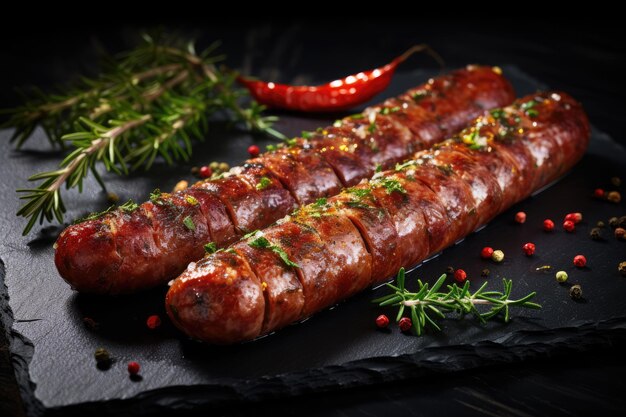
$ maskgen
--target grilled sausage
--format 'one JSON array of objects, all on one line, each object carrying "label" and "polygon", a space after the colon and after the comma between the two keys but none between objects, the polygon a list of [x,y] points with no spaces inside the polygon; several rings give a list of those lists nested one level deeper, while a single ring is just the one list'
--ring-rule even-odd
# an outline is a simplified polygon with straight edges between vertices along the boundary
[{"label": "grilled sausage", "polygon": [[250,231],[264,227],[283,217],[297,207],[337,193],[345,186],[351,186],[372,175],[377,166],[388,168],[410,156],[413,152],[430,146],[462,128],[486,109],[509,104],[514,98],[511,86],[500,74],[498,69],[473,66],[437,78],[400,96],[368,109],[361,115],[349,117],[326,129],[321,129],[309,138],[300,138],[277,150],[248,161],[221,179],[203,181],[184,191],[156,196],[134,210],[119,209],[69,227],[61,234],[56,243],[55,263],[60,274],[74,289],[83,292],[110,294],[128,293],[166,283],[183,271],[189,262],[200,259],[204,253],[203,245],[211,241],[222,248]]},{"label": "grilled sausage", "polygon": [[415,155],[412,160],[380,173],[334,196],[303,207],[266,229],[241,240],[230,248],[207,256],[197,263],[192,263],[182,275],[173,282],[166,297],[166,309],[173,322],[184,332],[193,338],[212,343],[225,344],[248,340],[273,331],[287,324],[307,317],[395,274],[401,266],[410,267],[458,240],[490,220],[499,213],[565,173],[582,157],[588,143],[590,131],[587,118],[581,106],[564,93],[545,93],[527,97],[504,109],[488,112],[456,136]]}]

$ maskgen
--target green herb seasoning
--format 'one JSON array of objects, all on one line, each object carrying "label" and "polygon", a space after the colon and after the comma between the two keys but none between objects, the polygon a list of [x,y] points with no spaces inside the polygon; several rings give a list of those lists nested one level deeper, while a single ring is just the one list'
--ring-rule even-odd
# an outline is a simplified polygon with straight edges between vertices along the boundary
[{"label": "green herb seasoning", "polygon": [[263,190],[272,184],[272,182],[270,179],[270,178],[263,176],[256,185],[256,189],[259,190]]},{"label": "green herb seasoning", "polygon": [[287,254],[283,249],[276,245],[270,243],[264,236],[261,236],[249,242],[249,246],[262,249],[268,249],[272,251],[278,255],[281,259],[288,267],[299,268],[299,265],[291,260],[289,258]]},{"label": "green herb seasoning", "polygon": [[187,195],[186,194],[185,199],[189,204],[194,205],[194,206],[199,204],[198,200],[194,197],[190,195]]},{"label": "green herb seasoning", "polygon": [[204,245],[205,252],[210,254],[215,253],[217,250],[217,246],[215,242],[210,242]]},{"label": "green herb seasoning", "polygon": [[390,194],[394,192],[398,192],[406,195],[406,191],[402,185],[398,180],[387,178],[382,178],[376,181],[378,185],[386,189],[387,193]]},{"label": "green herb seasoning", "polygon": [[188,230],[195,231],[196,229],[196,227],[191,217],[192,216],[188,216],[183,219],[183,223]]},{"label": "green herb seasoning", "polygon": [[425,91],[419,91],[414,93],[413,93],[411,97],[416,102],[418,102],[422,100],[428,96],[428,93]]},{"label": "green herb seasoning", "polygon": [[134,203],[135,202],[131,199],[125,203],[120,206],[118,208],[127,213],[130,213],[137,209],[139,206],[138,204]]}]

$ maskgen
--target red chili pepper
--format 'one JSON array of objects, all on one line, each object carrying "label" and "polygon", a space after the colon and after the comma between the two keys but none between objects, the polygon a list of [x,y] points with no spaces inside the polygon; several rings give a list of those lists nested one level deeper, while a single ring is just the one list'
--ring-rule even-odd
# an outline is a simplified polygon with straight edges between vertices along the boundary
[{"label": "red chili pepper", "polygon": [[411,55],[417,52],[425,51],[435,58],[439,63],[442,59],[426,45],[416,45],[388,64],[382,67],[362,72],[318,86],[297,86],[254,80],[241,76],[237,76],[237,81],[247,88],[256,101],[273,108],[310,112],[328,112],[346,110],[352,108],[369,100],[382,91],[388,86],[397,67]]}]

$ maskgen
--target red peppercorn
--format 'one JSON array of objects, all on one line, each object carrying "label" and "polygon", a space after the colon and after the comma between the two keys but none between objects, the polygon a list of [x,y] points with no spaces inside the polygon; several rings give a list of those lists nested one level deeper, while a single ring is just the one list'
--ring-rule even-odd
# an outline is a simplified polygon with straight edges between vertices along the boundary
[{"label": "red peppercorn", "polygon": [[377,327],[383,329],[381,328],[386,328],[389,324],[389,319],[386,315],[382,314],[377,317],[375,322]]},{"label": "red peppercorn", "polygon": [[198,172],[200,177],[203,178],[209,178],[212,174],[212,170],[210,167],[206,166],[202,166],[199,170]]},{"label": "red peppercorn", "polygon": [[140,370],[140,366],[138,362],[133,361],[128,363],[128,368],[127,368],[130,375],[136,375],[138,374]]},{"label": "red peppercorn", "polygon": [[549,219],[545,219],[543,223],[543,227],[544,231],[549,232],[553,231],[554,227],[555,226],[553,221]]},{"label": "red peppercorn", "polygon": [[586,260],[585,256],[581,255],[576,255],[573,260],[573,262],[576,267],[581,268],[585,267],[586,265],[587,260]]},{"label": "red peppercorn", "polygon": [[575,224],[574,222],[570,220],[566,220],[563,224],[563,228],[568,232],[573,232],[575,229]]},{"label": "red peppercorn", "polygon": [[467,275],[465,271],[461,269],[457,269],[454,274],[454,278],[457,282],[462,283],[464,283],[467,279]]},{"label": "red peppercorn", "polygon": [[490,259],[494,251],[494,249],[490,247],[484,247],[481,251],[481,257],[484,259]]},{"label": "red peppercorn", "polygon": [[517,212],[515,216],[515,221],[518,223],[523,224],[526,220],[526,213],[524,212]]},{"label": "red peppercorn", "polygon": [[411,319],[407,317],[403,317],[399,322],[399,326],[402,331],[405,332],[409,331],[412,327],[412,323]]},{"label": "red peppercorn", "polygon": [[159,316],[157,315],[152,315],[147,318],[146,324],[149,329],[155,329],[161,325],[161,320]]},{"label": "red peppercorn", "polygon": [[603,189],[599,188],[598,188],[596,189],[595,189],[593,194],[595,198],[601,199],[604,198],[605,192]]},{"label": "red peppercorn", "polygon": [[574,213],[569,213],[566,215],[564,220],[567,221],[571,221],[575,223],[573,224],[577,224],[581,222],[582,220],[582,214],[578,212]]},{"label": "red peppercorn", "polygon": [[529,242],[529,243],[524,244],[522,248],[526,256],[532,256],[535,252],[535,248],[536,250],[535,244]]},{"label": "red peppercorn", "polygon": [[256,157],[260,154],[260,150],[259,146],[255,145],[252,145],[248,147],[248,153],[249,153],[251,157]]}]

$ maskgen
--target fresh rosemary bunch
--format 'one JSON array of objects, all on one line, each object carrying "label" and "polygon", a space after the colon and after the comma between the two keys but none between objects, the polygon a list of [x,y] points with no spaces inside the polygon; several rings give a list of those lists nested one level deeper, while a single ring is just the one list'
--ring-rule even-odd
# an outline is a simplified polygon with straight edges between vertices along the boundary
[{"label": "fresh rosemary bunch", "polygon": [[38,125],[44,129],[51,143],[70,150],[57,170],[32,175],[28,181],[42,181],[37,187],[17,190],[25,202],[16,215],[29,219],[23,235],[30,231],[38,219],[40,223],[56,220],[62,224],[65,210],[61,195],[61,187],[82,189],[84,178],[91,173],[104,189],[104,183],[97,170],[97,164],[101,163],[107,171],[122,174],[141,167],[148,169],[159,155],[169,164],[181,160],[187,160],[192,153],[192,140],[203,140],[210,121],[216,118],[229,120],[248,129],[284,139],[283,135],[271,127],[276,118],[262,116],[263,106],[246,97],[247,91],[234,86],[235,75],[215,66],[223,57],[215,55],[216,43],[197,55],[191,43],[185,44],[175,41],[159,41],[144,35],[142,45],[110,61],[101,75],[92,79],[84,78],[79,88],[73,89],[64,95],[40,93],[21,107],[7,111],[11,115],[4,127],[15,127],[12,139],[19,148],[26,142]]},{"label": "fresh rosemary bunch", "polygon": [[[462,288],[455,284],[447,285],[448,292],[438,292],[446,280],[447,274],[442,274],[432,287],[418,279],[418,292],[410,292],[405,287],[405,269],[401,268],[397,276],[396,285],[388,283],[386,284],[394,293],[372,300],[381,306],[394,305],[400,307],[395,321],[400,321],[406,309],[410,310],[411,320],[414,331],[419,337],[428,326],[437,330],[441,330],[435,321],[436,318],[445,318],[445,312],[454,312],[462,315],[472,314],[482,323],[502,313],[506,323],[510,320],[510,307],[514,306],[535,309],[540,309],[541,305],[529,301],[537,294],[533,292],[517,300],[510,299],[512,280],[503,279],[504,292],[492,291],[484,291],[487,285],[486,281],[474,294],[469,291],[470,282],[466,281]],[[476,306],[491,306],[489,310],[481,313]]]}]

